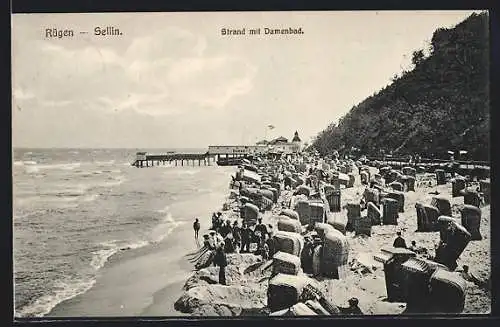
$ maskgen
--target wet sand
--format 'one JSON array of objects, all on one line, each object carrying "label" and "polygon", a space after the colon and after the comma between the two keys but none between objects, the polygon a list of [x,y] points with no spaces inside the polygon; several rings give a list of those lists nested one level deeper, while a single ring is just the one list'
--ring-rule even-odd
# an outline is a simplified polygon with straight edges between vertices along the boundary
[{"label": "wet sand", "polygon": [[179,316],[184,315],[173,308],[173,303],[182,293],[182,287],[192,272],[193,266],[183,256],[196,249],[193,233],[190,224],[186,223],[178,227],[161,243],[134,250],[127,250],[113,256],[101,271],[94,286],[87,292],[57,305],[46,317],[77,317],[146,316]]}]

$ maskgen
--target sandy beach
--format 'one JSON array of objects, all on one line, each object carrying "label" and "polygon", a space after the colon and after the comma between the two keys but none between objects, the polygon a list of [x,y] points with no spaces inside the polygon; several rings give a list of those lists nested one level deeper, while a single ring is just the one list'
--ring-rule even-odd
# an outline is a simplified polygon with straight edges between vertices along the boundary
[{"label": "sandy beach", "polygon": [[[65,317],[78,316],[97,317],[126,316],[181,316],[193,314],[174,309],[175,303],[194,289],[213,288],[219,285],[209,285],[198,277],[206,275],[217,283],[217,267],[208,267],[197,272],[185,256],[197,248],[191,224],[184,221],[162,242],[141,248],[122,251],[111,257],[99,274],[95,284],[89,291],[57,305],[46,317]],[[430,187],[417,187],[415,191],[405,192],[404,213],[399,213],[398,226],[372,226],[372,237],[356,236],[350,232],[346,234],[350,247],[349,260],[354,259],[370,268],[370,272],[354,269],[342,280],[320,277],[316,278],[322,290],[331,302],[337,305],[345,305],[348,299],[354,296],[360,299],[360,307],[365,314],[402,314],[407,304],[386,302],[386,288],[382,264],[372,258],[384,247],[391,247],[397,230],[401,230],[408,245],[413,240],[433,253],[434,245],[439,239],[439,232],[416,233],[417,226],[415,202],[430,203],[435,191],[450,198],[454,218],[460,216],[459,210],[463,203],[463,197],[451,198],[451,184],[442,185]],[[204,309],[205,315],[232,315],[249,314],[254,309],[265,308],[268,272],[256,270],[246,272],[250,266],[263,264],[261,257],[251,254],[228,254],[230,265],[228,269],[228,285],[207,297],[207,293],[202,292],[195,296],[198,306],[221,304],[241,308],[230,313]],[[487,281],[490,275],[490,205],[481,208],[482,212],[481,233],[484,238],[480,241],[471,241],[458,260],[459,267],[465,264],[471,267],[472,272],[482,280]],[[491,295],[489,290],[472,283],[467,283],[466,298],[464,313],[489,313],[491,309]],[[292,195],[292,191],[283,191],[277,203],[262,215],[264,223],[272,225],[277,231],[277,216]],[[342,206],[351,201],[360,201],[365,187],[357,174],[354,187],[342,189]],[[224,210],[224,217],[241,221],[237,212]],[[201,219],[203,228],[200,232],[200,238],[208,229],[210,218]],[[330,215],[347,215],[345,206],[341,212]],[[239,290],[235,295],[230,289]],[[253,291],[246,295],[246,289]]]},{"label": "sandy beach", "polygon": [[[404,314],[407,303],[388,302],[383,265],[374,260],[374,255],[379,254],[381,248],[392,247],[397,231],[401,231],[408,245],[413,241],[425,248],[433,255],[435,246],[439,240],[439,232],[417,232],[417,219],[415,203],[430,203],[432,198],[437,193],[448,198],[452,207],[452,217],[460,217],[460,210],[464,202],[463,197],[451,197],[451,182],[444,185],[420,186],[413,191],[405,192],[404,212],[399,213],[398,225],[372,226],[372,233],[370,237],[362,235],[356,237],[353,232],[348,232],[346,236],[350,246],[349,259],[351,270],[345,279],[332,279],[321,277],[315,277],[328,300],[339,306],[346,306],[349,298],[356,297],[360,300],[359,306],[363,313],[371,315]],[[188,289],[178,301],[178,307],[185,312],[191,312],[197,315],[244,315],[249,312],[251,307],[265,315],[267,282],[270,276],[268,271],[247,272],[252,265],[264,265],[260,257],[252,254],[227,254],[231,262],[227,269],[228,286],[210,285],[205,282],[206,278],[212,279],[217,284],[217,268],[205,268],[194,274],[188,283]],[[480,231],[483,237],[481,241],[470,241],[457,262],[459,269],[464,265],[471,267],[471,272],[483,283],[479,285],[466,281],[465,307],[462,313],[473,314],[488,314],[491,310],[491,296],[489,288],[484,286],[489,283],[491,271],[490,262],[490,206],[481,206],[482,216]],[[292,196],[292,191],[284,191],[276,205],[262,216],[264,223],[273,225],[276,231],[277,218],[283,204]],[[351,201],[359,201],[366,186],[362,185],[358,174],[354,186],[350,188],[342,188],[342,206]],[[347,215],[345,206],[341,212],[330,215]],[[248,288],[255,291],[249,295],[244,292]],[[353,266],[353,258],[361,265]],[[200,276],[208,276],[201,281]],[[377,170],[372,167],[372,174]],[[367,215],[364,210],[361,215]]]}]

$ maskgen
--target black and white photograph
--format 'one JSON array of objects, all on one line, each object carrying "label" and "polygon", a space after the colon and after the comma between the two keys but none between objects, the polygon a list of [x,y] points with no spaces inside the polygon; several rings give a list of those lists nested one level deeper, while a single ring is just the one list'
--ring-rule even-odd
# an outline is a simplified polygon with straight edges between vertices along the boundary
[{"label": "black and white photograph", "polygon": [[366,11],[317,11],[37,13],[11,15],[12,73],[12,231],[14,318],[145,317],[269,317],[326,316],[345,317],[387,315],[491,315],[490,146],[490,48],[488,10],[460,10]]}]

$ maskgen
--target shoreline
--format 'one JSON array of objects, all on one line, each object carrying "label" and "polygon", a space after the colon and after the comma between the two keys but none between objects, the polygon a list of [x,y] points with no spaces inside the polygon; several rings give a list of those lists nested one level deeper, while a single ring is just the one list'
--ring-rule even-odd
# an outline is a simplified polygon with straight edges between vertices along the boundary
[{"label": "shoreline", "polygon": [[[100,273],[94,286],[86,292],[56,305],[46,317],[91,316],[153,316],[157,317],[206,316],[234,316],[252,314],[263,315],[261,308],[266,306],[265,291],[267,284],[257,280],[270,277],[265,272],[257,270],[249,275],[243,272],[253,265],[264,263],[259,256],[252,254],[227,254],[230,264],[225,272],[230,286],[208,285],[217,282],[218,267],[209,267],[197,271],[184,255],[193,251],[193,243],[186,241],[193,238],[192,226],[189,222],[175,228],[169,237],[157,244],[150,244],[141,248],[121,251],[110,257]],[[448,194],[452,185],[448,184],[421,189],[411,192],[405,192],[405,209],[398,220],[398,225],[373,226],[371,238],[346,234],[350,247],[349,260],[355,259],[366,264],[371,264],[372,272],[367,274],[351,271],[345,279],[339,280],[321,277],[315,278],[323,291],[333,303],[341,305],[354,295],[361,299],[360,307],[368,315],[390,314],[401,315],[407,304],[382,301],[386,294],[383,266],[373,261],[373,255],[378,254],[380,248],[391,245],[396,231],[402,229],[407,243],[414,239],[421,245],[432,249],[434,239],[439,239],[439,233],[415,233],[416,215],[414,206],[417,201],[429,202],[435,189],[442,194]],[[489,225],[490,215],[489,206],[482,207],[484,222],[480,225],[484,240],[470,243],[458,260],[459,266],[466,264],[475,268],[483,256],[489,254]],[[465,313],[483,314],[491,311],[491,296],[473,285],[468,284]],[[209,302],[214,306],[202,305],[203,310],[186,312],[175,307],[193,293],[193,288],[206,289],[220,289],[209,295]],[[277,232],[277,217],[294,192],[283,190],[275,204],[262,214],[263,223],[272,225]],[[353,188],[342,188],[342,211],[330,215],[346,215],[345,203],[359,199],[365,187],[357,173]],[[233,212],[234,204],[226,212],[221,209],[224,219],[241,221],[239,213]],[[451,202],[455,217],[458,206],[463,205],[463,198],[452,198]],[[491,273],[487,267],[480,272],[481,278],[488,278]],[[259,302],[260,309],[254,309],[248,299]],[[202,227],[200,239],[208,230]],[[209,283],[199,276],[205,276],[213,281]],[[255,288],[250,294],[242,296],[250,288]],[[226,186],[226,201],[231,188]],[[130,276],[121,276],[123,271],[128,271]],[[207,225],[212,225],[207,213]],[[234,288],[240,295],[231,293]],[[232,311],[222,310],[228,306]],[[220,202],[213,206],[221,206]]]},{"label": "shoreline", "polygon": [[[164,238],[159,242],[151,241],[143,247],[120,250],[108,258],[106,262],[97,272],[93,286],[85,292],[58,303],[43,317],[80,317],[84,316],[97,317],[124,316],[128,317],[139,316],[185,316],[180,312],[176,311],[173,307],[174,302],[181,294],[185,282],[193,271],[194,266],[189,264],[183,255],[196,250],[192,227],[192,222],[185,213],[184,206],[194,204],[176,202],[169,212],[175,217],[181,218],[178,225]],[[202,230],[210,224],[211,210],[216,210],[227,195],[228,175],[224,173],[224,181],[217,186],[208,196],[204,196],[196,210],[202,222]],[[192,197],[195,202],[200,200],[195,193]]]},{"label": "shoreline", "polygon": [[[112,256],[108,260],[98,273],[95,284],[87,291],[74,297],[57,304],[45,317],[113,316],[170,315],[182,316],[182,314],[175,311],[172,306],[163,306],[163,312],[158,312],[154,297],[156,293],[166,288],[170,289],[169,296],[174,297],[181,293],[184,281],[191,272],[187,266],[183,265],[182,253],[191,243],[181,242],[188,237],[191,239],[192,235],[187,223],[178,227],[162,242],[145,246],[137,249],[132,249],[118,252]],[[173,257],[172,253],[180,253]],[[124,270],[128,275],[123,275]]]}]

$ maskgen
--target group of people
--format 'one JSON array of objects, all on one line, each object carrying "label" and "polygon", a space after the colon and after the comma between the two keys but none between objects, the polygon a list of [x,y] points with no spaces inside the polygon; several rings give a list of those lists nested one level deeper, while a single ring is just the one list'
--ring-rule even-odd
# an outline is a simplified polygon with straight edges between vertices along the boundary
[{"label": "group of people", "polygon": [[[262,219],[258,219],[258,224],[252,228],[245,223],[240,227],[238,220],[234,220],[232,224],[229,220],[223,220],[221,212],[212,214],[212,225],[209,233],[203,235],[203,248],[215,252],[213,261],[214,265],[220,267],[219,274],[219,283],[224,285],[226,284],[225,275],[225,268],[227,265],[226,253],[251,253],[250,245],[255,242],[257,246],[253,253],[257,255],[261,255],[264,260],[268,259],[274,254],[273,229],[272,224],[265,225],[262,221]],[[195,238],[198,242],[200,226],[200,220],[196,218],[193,224]]]},{"label": "group of people", "polygon": [[212,233],[214,233],[222,238],[224,243],[224,249],[226,253],[232,253],[236,252],[241,253],[250,253],[250,244],[255,243],[258,245],[255,254],[260,254],[267,259],[269,252],[269,241],[272,237],[273,229],[271,224],[266,225],[262,223],[262,219],[258,219],[258,224],[252,228],[244,222],[240,228],[238,220],[234,220],[232,224],[229,220],[224,221],[220,212],[216,214],[214,212],[212,219]]}]

